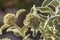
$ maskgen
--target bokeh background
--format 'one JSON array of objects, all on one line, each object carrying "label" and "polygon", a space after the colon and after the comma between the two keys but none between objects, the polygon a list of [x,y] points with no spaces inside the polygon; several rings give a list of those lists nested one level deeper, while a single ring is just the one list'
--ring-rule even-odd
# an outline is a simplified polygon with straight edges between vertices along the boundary
[{"label": "bokeh background", "polygon": [[[20,9],[26,9],[27,11],[20,15],[17,21],[16,22],[17,25],[21,27],[23,26],[23,21],[26,15],[30,10],[33,5],[35,4],[37,6],[41,6],[41,5],[43,1],[44,0],[0,0],[0,26],[4,25],[3,24],[3,18],[6,13],[14,13],[14,14]],[[7,33],[4,31],[3,30],[3,35],[0,35],[0,39],[6,37],[10,38],[12,40],[22,40],[22,37],[17,37],[12,33]],[[37,38],[38,38],[38,37],[37,36]],[[37,40],[37,39],[36,38],[36,40]]]}]

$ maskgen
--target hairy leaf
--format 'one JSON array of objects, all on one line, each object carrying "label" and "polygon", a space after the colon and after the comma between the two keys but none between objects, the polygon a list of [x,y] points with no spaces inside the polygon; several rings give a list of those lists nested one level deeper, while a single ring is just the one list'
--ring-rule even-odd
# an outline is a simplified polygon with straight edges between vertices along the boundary
[{"label": "hairy leaf", "polygon": [[17,11],[16,16],[16,17],[20,17],[18,16],[20,15],[27,10],[24,9],[21,9]]},{"label": "hairy leaf", "polygon": [[1,30],[3,30],[11,26],[9,25],[2,25],[1,28]]},{"label": "hairy leaf", "polygon": [[28,31],[28,27],[24,26],[23,26],[21,30],[21,34],[22,32],[21,36],[24,37],[25,37],[26,32]]},{"label": "hairy leaf", "polygon": [[43,7],[48,6],[50,5],[48,4],[50,4],[52,0],[44,0],[42,4]]},{"label": "hairy leaf", "polygon": [[19,37],[20,36],[20,32],[17,28],[13,27],[11,27],[7,29],[7,32],[12,32],[17,36]]},{"label": "hairy leaf", "polygon": [[50,8],[48,7],[38,7],[36,8],[38,12],[39,11],[42,13],[53,14],[54,11]]},{"label": "hairy leaf", "polygon": [[59,3],[60,1],[56,0],[53,0],[53,1],[50,5],[54,7],[60,6],[59,5]]}]

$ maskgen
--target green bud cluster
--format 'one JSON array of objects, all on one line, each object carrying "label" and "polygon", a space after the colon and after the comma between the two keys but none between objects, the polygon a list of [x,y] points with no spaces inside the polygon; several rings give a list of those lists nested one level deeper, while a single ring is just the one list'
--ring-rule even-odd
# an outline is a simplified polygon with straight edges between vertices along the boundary
[{"label": "green bud cluster", "polygon": [[4,17],[3,22],[5,23],[3,24],[11,25],[15,23],[16,22],[16,18],[14,14],[12,13],[7,13]]},{"label": "green bud cluster", "polygon": [[39,20],[38,16],[32,15],[34,14],[29,13],[26,17],[26,19],[24,21],[24,25],[30,27],[34,27],[38,26],[39,22]]}]

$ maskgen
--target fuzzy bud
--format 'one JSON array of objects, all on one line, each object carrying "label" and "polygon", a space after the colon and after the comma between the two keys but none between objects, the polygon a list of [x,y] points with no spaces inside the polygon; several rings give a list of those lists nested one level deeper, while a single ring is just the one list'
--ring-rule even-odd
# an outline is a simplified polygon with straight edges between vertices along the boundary
[{"label": "fuzzy bud", "polygon": [[24,21],[24,25],[26,26],[35,28],[36,27],[39,25],[39,20],[38,16],[34,16],[34,15],[30,13],[30,14],[27,15],[25,20]]},{"label": "fuzzy bud", "polygon": [[4,21],[3,19],[4,24],[11,25],[15,23],[16,22],[16,18],[14,14],[12,13],[7,13],[4,17]]}]

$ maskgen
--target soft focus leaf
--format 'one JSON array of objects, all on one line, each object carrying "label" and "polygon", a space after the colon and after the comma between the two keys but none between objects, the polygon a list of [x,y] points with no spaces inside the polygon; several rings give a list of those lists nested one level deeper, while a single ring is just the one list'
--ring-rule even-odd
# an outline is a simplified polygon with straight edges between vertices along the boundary
[{"label": "soft focus leaf", "polygon": [[12,40],[8,38],[3,38],[1,39],[0,40]]},{"label": "soft focus leaf", "polygon": [[20,32],[17,28],[13,27],[11,27],[7,29],[7,32],[12,32],[16,35],[14,36],[20,36]]},{"label": "soft focus leaf", "polygon": [[56,0],[53,0],[53,1],[50,5],[54,7],[60,6],[59,5],[59,3],[60,1]]},{"label": "soft focus leaf", "polygon": [[17,11],[16,16],[16,17],[20,17],[18,16],[20,15],[27,10],[24,9],[21,9]]},{"label": "soft focus leaf", "polygon": [[48,5],[55,7],[59,6],[59,2],[60,2],[59,0],[44,0],[44,2],[42,4],[43,8],[45,6],[50,6]]},{"label": "soft focus leaf", "polygon": [[24,37],[26,32],[28,31],[28,27],[24,26],[23,26],[21,30],[22,35],[20,36]]},{"label": "soft focus leaf", "polygon": [[47,16],[40,14],[39,15],[41,20],[45,21],[46,20],[48,16]]},{"label": "soft focus leaf", "polygon": [[8,32],[13,32],[16,36],[20,36],[25,37],[25,34],[28,30],[28,28],[24,26],[21,30],[16,29],[18,28],[12,27],[8,28],[7,31]]},{"label": "soft focus leaf", "polygon": [[49,2],[50,4],[52,0],[44,0],[42,4],[42,6],[46,6],[49,5]]},{"label": "soft focus leaf", "polygon": [[53,10],[51,8],[47,7],[38,7],[36,8],[38,12],[39,11],[42,13],[52,14],[53,12]]},{"label": "soft focus leaf", "polygon": [[29,40],[29,38],[27,38],[31,35],[29,34],[22,39],[24,40]]},{"label": "soft focus leaf", "polygon": [[34,4],[30,11],[31,14],[32,12],[35,16],[37,12],[35,5]]},{"label": "soft focus leaf", "polygon": [[2,31],[10,26],[11,25],[2,25],[1,28]]}]

